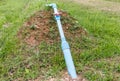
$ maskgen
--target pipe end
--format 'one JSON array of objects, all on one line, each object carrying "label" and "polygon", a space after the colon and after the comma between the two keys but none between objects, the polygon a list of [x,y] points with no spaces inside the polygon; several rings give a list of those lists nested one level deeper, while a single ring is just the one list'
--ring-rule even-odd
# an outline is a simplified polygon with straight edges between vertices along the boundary
[{"label": "pipe end", "polygon": [[54,3],[50,3],[52,4],[46,4],[46,6],[50,6],[54,8],[57,8],[57,5]]}]

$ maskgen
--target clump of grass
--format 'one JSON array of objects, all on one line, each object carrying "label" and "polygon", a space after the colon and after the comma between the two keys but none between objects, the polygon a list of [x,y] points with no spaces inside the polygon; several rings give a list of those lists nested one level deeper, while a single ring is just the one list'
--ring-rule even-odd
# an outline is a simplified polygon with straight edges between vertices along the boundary
[{"label": "clump of grass", "polygon": [[35,30],[36,28],[35,24],[32,24],[30,27],[30,29]]}]

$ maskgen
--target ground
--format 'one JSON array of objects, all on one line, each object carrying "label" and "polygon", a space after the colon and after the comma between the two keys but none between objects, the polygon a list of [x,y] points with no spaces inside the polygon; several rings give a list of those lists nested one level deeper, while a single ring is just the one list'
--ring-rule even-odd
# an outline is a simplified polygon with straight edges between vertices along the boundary
[{"label": "ground", "polygon": [[73,0],[87,6],[90,6],[97,9],[107,11],[111,11],[116,13],[120,13],[120,3],[113,2],[101,0],[83,0],[85,1],[81,0]]},{"label": "ground", "polygon": [[57,27],[51,10],[45,6],[45,4],[54,2],[57,3],[59,11],[61,12],[63,28],[65,33],[66,38],[70,45],[73,58],[78,76],[78,81],[120,81],[120,65],[119,61],[120,57],[120,15],[119,16],[120,10],[120,1],[118,0],[62,0],[64,1],[58,0],[51,0],[47,1],[39,0],[0,0],[0,81],[66,81],[71,79],[67,72],[66,66],[63,55],[60,45],[60,39]]}]

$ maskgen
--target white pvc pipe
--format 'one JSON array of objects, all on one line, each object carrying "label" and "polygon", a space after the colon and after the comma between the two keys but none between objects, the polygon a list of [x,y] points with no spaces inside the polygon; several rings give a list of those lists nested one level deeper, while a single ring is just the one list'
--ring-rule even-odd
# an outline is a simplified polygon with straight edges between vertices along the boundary
[{"label": "white pvc pipe", "polygon": [[66,64],[68,71],[68,72],[73,79],[77,78],[77,76],[75,68],[71,54],[70,49],[68,42],[67,42],[65,37],[64,34],[62,27],[61,21],[60,20],[60,16],[57,10],[57,7],[55,3],[52,4],[46,5],[48,6],[52,6],[52,7],[54,10],[54,14],[56,14],[58,15],[55,15],[55,19],[56,19],[59,31],[62,43],[61,44],[62,49],[63,51]]},{"label": "white pvc pipe", "polygon": [[60,35],[62,41],[63,38],[65,38],[64,33],[62,28],[61,21],[59,20],[57,20],[57,23]]}]

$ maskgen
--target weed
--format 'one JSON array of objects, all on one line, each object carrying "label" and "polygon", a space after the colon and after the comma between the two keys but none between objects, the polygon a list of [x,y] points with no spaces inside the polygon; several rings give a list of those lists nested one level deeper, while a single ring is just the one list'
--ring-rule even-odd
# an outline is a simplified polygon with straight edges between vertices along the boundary
[{"label": "weed", "polygon": [[32,24],[30,27],[30,29],[35,30],[36,28],[35,24]]}]

